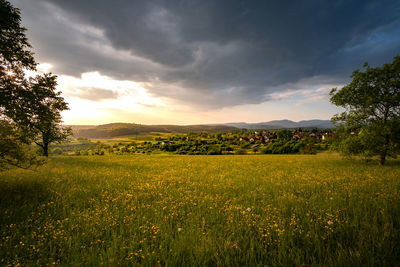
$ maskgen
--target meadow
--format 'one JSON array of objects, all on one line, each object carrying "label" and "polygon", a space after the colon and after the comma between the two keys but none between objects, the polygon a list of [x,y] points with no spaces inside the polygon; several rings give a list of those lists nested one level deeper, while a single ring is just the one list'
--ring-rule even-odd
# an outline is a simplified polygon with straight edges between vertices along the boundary
[{"label": "meadow", "polygon": [[334,154],[323,153],[316,155],[242,155],[198,156],[163,154],[154,155],[56,156],[35,171],[13,170],[0,173],[0,266],[36,265],[78,265],[97,266],[101,264],[112,266],[119,265],[220,266],[241,265],[299,266],[326,265],[332,266],[355,265],[397,266],[400,260],[400,160],[392,160],[382,167],[373,161],[345,160]]}]

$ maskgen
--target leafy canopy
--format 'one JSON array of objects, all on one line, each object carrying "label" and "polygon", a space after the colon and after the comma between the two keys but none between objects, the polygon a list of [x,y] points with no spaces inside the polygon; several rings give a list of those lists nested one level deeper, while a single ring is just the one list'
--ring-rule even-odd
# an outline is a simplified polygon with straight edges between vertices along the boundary
[{"label": "leafy canopy", "polygon": [[367,157],[380,156],[380,164],[384,164],[387,156],[396,157],[400,150],[400,57],[396,56],[392,63],[385,64],[381,67],[371,68],[368,64],[364,64],[364,71],[355,70],[352,75],[353,80],[350,83],[339,90],[335,88],[330,91],[331,102],[346,109],[340,114],[335,115],[332,119],[333,122],[345,122],[338,127],[338,141],[335,146],[345,155],[362,155]]},{"label": "leafy canopy", "polygon": [[56,91],[57,81],[57,76],[49,74],[44,74],[43,76],[39,75],[30,80],[31,88],[27,97],[30,103],[30,108],[28,111],[29,121],[27,121],[27,125],[29,125],[29,129],[33,134],[33,140],[38,146],[42,148],[44,156],[48,156],[48,148],[50,143],[56,142],[60,142],[66,139],[72,132],[70,128],[62,127],[60,125],[62,121],[60,112],[69,109],[67,104],[59,91]]},{"label": "leafy canopy", "polygon": [[25,35],[26,28],[20,26],[21,20],[19,9],[13,7],[8,1],[0,0],[0,113],[3,118],[8,115],[24,100],[20,98],[19,94],[22,90],[26,90],[27,85],[25,77],[24,70],[35,70],[36,66],[36,63],[33,57],[33,53],[29,51],[30,45]]},{"label": "leafy canopy", "polygon": [[[21,24],[20,10],[14,7],[7,0],[0,0],[0,168],[3,169],[10,165],[26,168],[43,161],[33,155],[31,145],[33,141],[39,144],[46,144],[64,139],[69,131],[60,127],[61,119],[60,112],[69,108],[59,93],[55,92],[56,76],[46,74],[28,80],[25,75],[25,70],[36,70],[36,64],[32,52],[28,49],[31,47],[25,34],[26,30]],[[38,143],[38,139],[43,140]]]}]

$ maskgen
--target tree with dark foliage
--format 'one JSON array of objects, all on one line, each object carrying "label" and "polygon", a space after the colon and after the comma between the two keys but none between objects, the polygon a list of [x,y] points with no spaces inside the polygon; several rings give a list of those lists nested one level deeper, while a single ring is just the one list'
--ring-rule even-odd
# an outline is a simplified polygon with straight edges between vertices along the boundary
[{"label": "tree with dark foliage", "polygon": [[68,110],[68,105],[61,96],[61,92],[56,92],[57,80],[56,82],[57,76],[49,74],[42,75],[39,75],[34,78],[30,79],[30,87],[28,99],[30,103],[27,112],[29,120],[27,121],[27,125],[29,125],[29,129],[33,134],[32,138],[37,145],[42,148],[44,156],[48,157],[48,153],[49,143],[65,141],[67,137],[72,134],[72,130],[69,128],[63,127],[59,124],[62,122],[60,111]]},{"label": "tree with dark foliage", "polygon": [[3,169],[10,165],[21,167],[28,167],[36,162],[34,154],[30,153],[28,147],[30,140],[14,119],[18,110],[20,110],[21,104],[25,102],[21,95],[27,90],[28,84],[25,78],[24,70],[35,70],[36,64],[32,53],[28,49],[31,47],[25,35],[26,29],[20,26],[21,19],[19,9],[13,7],[8,1],[0,0],[0,168]]},{"label": "tree with dark foliage", "polygon": [[332,103],[338,106],[344,107],[347,111],[336,115],[332,118],[333,122],[343,122],[344,124],[338,126],[338,130],[336,146],[344,155],[362,155],[366,157],[379,156],[379,163],[384,166],[387,156],[396,157],[400,150],[400,57],[396,56],[392,63],[385,64],[381,67],[371,68],[368,64],[364,64],[364,71],[357,70],[350,76],[354,79],[340,90],[333,88],[330,93]]},{"label": "tree with dark foliage", "polygon": [[[48,74],[28,80],[25,75],[26,70],[36,70],[36,64],[32,52],[28,49],[31,47],[25,34],[26,30],[21,24],[20,10],[12,6],[8,1],[0,0],[0,167],[3,169],[10,165],[26,168],[41,162],[31,151],[30,146],[34,141],[44,146],[47,141],[61,140],[69,131],[58,127],[61,121],[60,112],[68,108],[60,94],[55,92],[56,77]],[[48,131],[52,137],[46,138],[45,142],[37,142],[39,137],[47,136]],[[48,127],[47,132],[42,129]]]}]

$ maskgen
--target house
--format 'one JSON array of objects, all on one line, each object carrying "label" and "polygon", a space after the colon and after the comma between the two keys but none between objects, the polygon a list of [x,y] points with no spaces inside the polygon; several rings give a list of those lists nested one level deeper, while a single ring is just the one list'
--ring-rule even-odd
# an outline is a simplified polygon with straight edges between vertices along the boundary
[{"label": "house", "polygon": [[301,135],[299,134],[295,134],[294,136],[293,134],[293,139],[296,140],[297,140],[301,139]]},{"label": "house", "polygon": [[329,133],[325,133],[323,134],[321,139],[324,140],[325,140],[329,137],[332,137],[336,134],[332,132],[327,132]]}]

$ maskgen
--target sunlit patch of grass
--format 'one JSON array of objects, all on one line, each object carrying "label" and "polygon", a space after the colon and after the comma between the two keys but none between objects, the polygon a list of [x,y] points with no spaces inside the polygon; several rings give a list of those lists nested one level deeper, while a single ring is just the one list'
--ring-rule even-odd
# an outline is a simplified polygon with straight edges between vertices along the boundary
[{"label": "sunlit patch of grass", "polygon": [[0,265],[50,265],[54,264],[75,265],[96,265],[100,264],[117,265],[143,264],[148,265],[254,265],[258,264],[277,265],[396,265],[400,260],[400,161],[392,161],[385,167],[359,161],[346,161],[329,154],[314,155],[188,156],[166,155],[86,157],[57,157],[36,172],[17,170],[0,173]]}]

